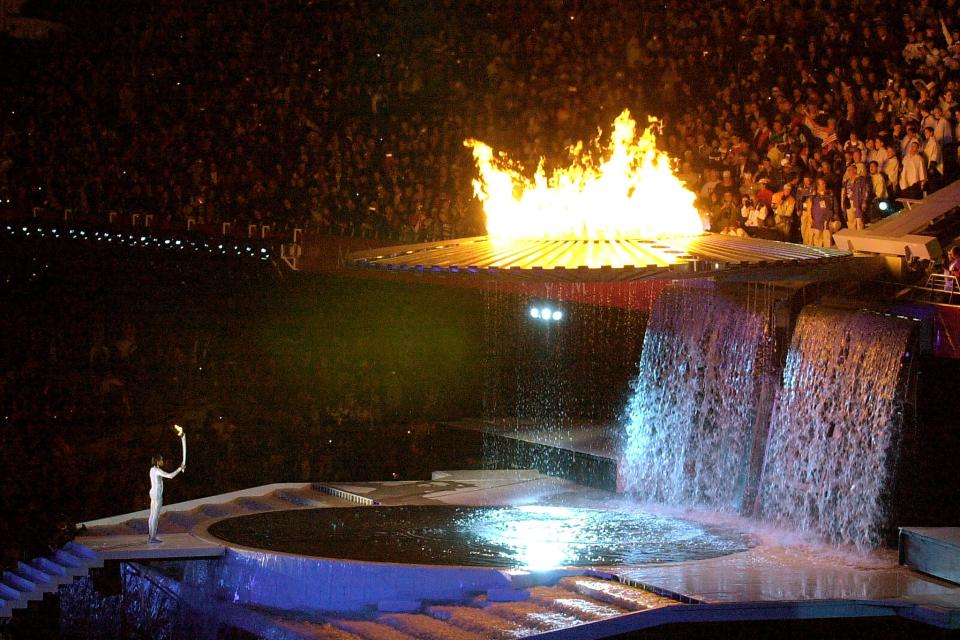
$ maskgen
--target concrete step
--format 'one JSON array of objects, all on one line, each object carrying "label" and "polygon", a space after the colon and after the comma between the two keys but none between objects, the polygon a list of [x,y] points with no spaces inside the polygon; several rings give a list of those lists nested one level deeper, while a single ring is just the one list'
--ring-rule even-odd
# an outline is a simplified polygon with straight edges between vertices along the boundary
[{"label": "concrete step", "polygon": [[129,532],[125,522],[121,523],[106,525],[97,525],[88,527],[85,533],[85,537],[102,537],[118,535],[127,535]]},{"label": "concrete step", "polygon": [[81,568],[86,566],[86,564],[82,558],[78,557],[63,549],[58,549],[54,554],[52,560],[67,568]]},{"label": "concrete step", "polygon": [[29,592],[33,590],[36,586],[36,583],[13,572],[9,571],[3,571],[0,581],[10,587],[22,593]]},{"label": "concrete step", "polygon": [[524,628],[533,629],[538,633],[562,629],[582,624],[584,620],[569,614],[563,613],[530,601],[485,603],[481,600],[485,612],[503,619],[514,622]]},{"label": "concrete step", "polygon": [[332,625],[325,624],[323,625],[315,625],[315,628],[310,630],[312,638],[316,640],[363,640],[357,636]]},{"label": "concrete step", "polygon": [[900,562],[916,570],[956,583],[960,583],[960,527],[901,527],[899,537]]},{"label": "concrete step", "polygon": [[[5,599],[0,598],[0,621],[5,620],[12,618],[14,609],[13,603]],[[26,602],[20,607],[16,608],[23,608],[26,606]]]},{"label": "concrete step", "polygon": [[463,606],[432,606],[427,609],[428,614],[447,623],[477,634],[492,640],[505,640],[530,635],[537,632],[536,628],[530,625],[525,626],[515,621],[506,619],[477,607]]},{"label": "concrete step", "polygon": [[318,502],[324,505],[337,504],[341,499],[331,495],[328,491],[321,489],[324,485],[317,483],[295,490],[293,492],[308,499]]},{"label": "concrete step", "polygon": [[246,513],[261,512],[289,508],[290,504],[269,494],[255,497],[241,497],[234,500],[230,503],[241,509]]},{"label": "concrete step", "polygon": [[48,575],[54,575],[62,577],[67,575],[67,568],[47,558],[40,557],[32,560],[31,565],[40,571]]},{"label": "concrete step", "polygon": [[319,623],[307,621],[296,621],[288,619],[278,619],[275,623],[283,632],[285,638],[300,638],[314,640],[364,640],[358,636],[328,623]]},{"label": "concrete step", "polygon": [[279,489],[271,494],[276,498],[297,507],[307,508],[323,506],[325,504],[323,501],[311,498],[299,491],[286,489]]},{"label": "concrete step", "polygon": [[573,616],[584,622],[600,620],[628,613],[624,608],[582,596],[575,592],[561,587],[535,587],[530,590],[530,600],[554,611]]},{"label": "concrete step", "polygon": [[83,576],[88,574],[91,566],[102,566],[102,562],[96,563],[78,558],[69,553],[59,549],[52,557],[46,558],[48,562],[58,565],[63,568],[63,575],[72,578]]},{"label": "concrete step", "polygon": [[14,602],[19,601],[21,592],[19,590],[0,582],[0,598],[7,602]]},{"label": "concrete step", "polygon": [[427,615],[419,614],[400,613],[396,614],[385,614],[378,617],[376,621],[394,628],[416,638],[424,640],[486,640],[486,636],[480,633],[476,633],[463,629]]},{"label": "concrete step", "polygon": [[233,500],[230,504],[246,513],[261,512],[270,510],[269,505],[263,497],[259,497],[255,498],[251,497],[244,497]]},{"label": "concrete step", "polygon": [[134,533],[146,535],[148,532],[148,522],[146,518],[134,518],[123,522],[124,526],[128,533]]},{"label": "concrete step", "polygon": [[4,619],[12,617],[13,609],[26,607],[28,602],[42,600],[45,594],[56,591],[60,586],[71,582],[76,577],[88,574],[90,567],[100,567],[104,564],[95,551],[81,544],[71,541],[62,549],[56,551],[51,558],[35,558],[29,563],[19,562],[13,571],[4,571],[0,580],[0,618]]},{"label": "concrete step", "polygon": [[72,567],[88,569],[93,568],[100,568],[104,566],[104,562],[100,556],[92,549],[74,541],[70,541],[63,549],[57,551],[55,556],[58,562],[62,559],[66,561],[60,563]]},{"label": "concrete step", "polygon": [[621,608],[628,611],[640,611],[680,604],[679,602],[653,593],[640,588],[626,585],[617,581],[583,576],[562,578],[558,583],[560,587],[571,590],[582,596]]},{"label": "concrete step", "polygon": [[17,568],[12,571],[13,574],[20,577],[34,585],[33,591],[37,593],[40,597],[55,590],[59,587],[59,583],[54,581],[51,577],[36,570],[24,563],[20,562]]},{"label": "concrete step", "polygon": [[189,531],[201,521],[201,518],[196,517],[192,512],[171,512],[162,513],[159,529],[163,533],[184,533]]},{"label": "concrete step", "polygon": [[57,573],[49,573],[41,570],[33,565],[20,562],[16,571],[18,574],[31,579],[41,587],[45,593],[53,592],[62,585],[68,584],[74,580],[73,576]]},{"label": "concrete step", "polygon": [[51,581],[53,577],[51,575],[23,562],[18,562],[16,569],[14,571],[19,575],[36,583],[45,583]]},{"label": "concrete step", "polygon": [[9,571],[4,571],[0,580],[4,584],[20,593],[19,599],[26,601],[36,601],[43,599],[43,592],[38,588],[37,584],[19,576]]},{"label": "concrete step", "polygon": [[79,558],[84,558],[95,561],[99,560],[98,554],[92,549],[71,539],[64,547],[64,549],[73,555]]},{"label": "concrete step", "polygon": [[197,515],[198,519],[208,520],[222,518],[237,513],[239,510],[226,505],[212,504],[205,504],[193,510]]},{"label": "concrete step", "polygon": [[363,640],[416,640],[416,638],[393,627],[370,620],[333,619],[329,622],[339,628]]}]

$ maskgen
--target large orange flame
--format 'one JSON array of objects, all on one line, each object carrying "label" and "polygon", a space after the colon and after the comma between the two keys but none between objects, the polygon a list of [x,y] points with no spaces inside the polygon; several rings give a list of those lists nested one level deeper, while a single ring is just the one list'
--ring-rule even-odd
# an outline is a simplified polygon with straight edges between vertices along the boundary
[{"label": "large orange flame", "polygon": [[637,126],[627,109],[615,120],[609,145],[604,150],[600,144],[600,135],[593,143],[596,157],[580,143],[570,149],[571,165],[546,175],[542,158],[532,182],[511,166],[504,154],[496,158],[492,149],[482,142],[470,139],[463,143],[472,149],[480,174],[473,182],[476,196],[482,201],[486,216],[487,233],[494,238],[540,239],[545,238],[580,239],[654,238],[695,235],[703,232],[702,222],[694,205],[695,196],[673,173],[669,156],[656,148],[655,118],[650,118],[651,125],[637,137]]}]

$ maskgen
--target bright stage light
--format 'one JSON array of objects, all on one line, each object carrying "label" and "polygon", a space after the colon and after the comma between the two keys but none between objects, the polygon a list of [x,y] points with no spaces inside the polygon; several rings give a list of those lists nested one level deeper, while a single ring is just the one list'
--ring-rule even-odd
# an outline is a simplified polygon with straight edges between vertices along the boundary
[{"label": "bright stage light", "polygon": [[562,310],[549,308],[545,306],[543,307],[531,306],[529,310],[529,314],[532,319],[547,321],[559,321],[563,318],[564,314]]},{"label": "bright stage light", "polygon": [[878,208],[882,211],[887,212],[890,208],[890,203],[884,200],[881,200],[878,204]]}]

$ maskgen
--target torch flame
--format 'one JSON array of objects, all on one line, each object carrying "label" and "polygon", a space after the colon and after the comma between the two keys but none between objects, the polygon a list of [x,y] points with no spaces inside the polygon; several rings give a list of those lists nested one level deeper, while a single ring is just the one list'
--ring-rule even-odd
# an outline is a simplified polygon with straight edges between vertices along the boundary
[{"label": "torch flame", "polygon": [[541,239],[546,238],[598,240],[624,238],[651,238],[698,235],[703,232],[702,222],[694,204],[695,197],[673,173],[669,156],[656,148],[655,118],[650,118],[651,125],[638,137],[637,126],[627,109],[615,120],[609,146],[602,150],[599,136],[594,142],[599,161],[579,143],[570,149],[572,161],[569,167],[556,169],[547,177],[542,158],[532,181],[513,168],[505,157],[498,159],[488,145],[473,139],[465,140],[464,145],[471,148],[480,174],[473,182],[475,194],[482,202],[485,211],[488,234],[495,239]]}]

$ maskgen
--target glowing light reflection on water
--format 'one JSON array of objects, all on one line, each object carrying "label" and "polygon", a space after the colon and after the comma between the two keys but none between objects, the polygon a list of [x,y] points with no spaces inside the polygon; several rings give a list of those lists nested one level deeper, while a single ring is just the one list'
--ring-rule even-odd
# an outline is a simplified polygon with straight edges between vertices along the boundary
[{"label": "glowing light reflection on water", "polygon": [[392,507],[333,508],[265,513],[224,520],[210,529],[213,535],[238,544],[300,554],[386,562],[508,567],[539,569],[567,566],[637,565],[709,558],[745,550],[750,546],[745,536],[737,531],[648,513],[551,506],[486,507],[424,506]]}]

